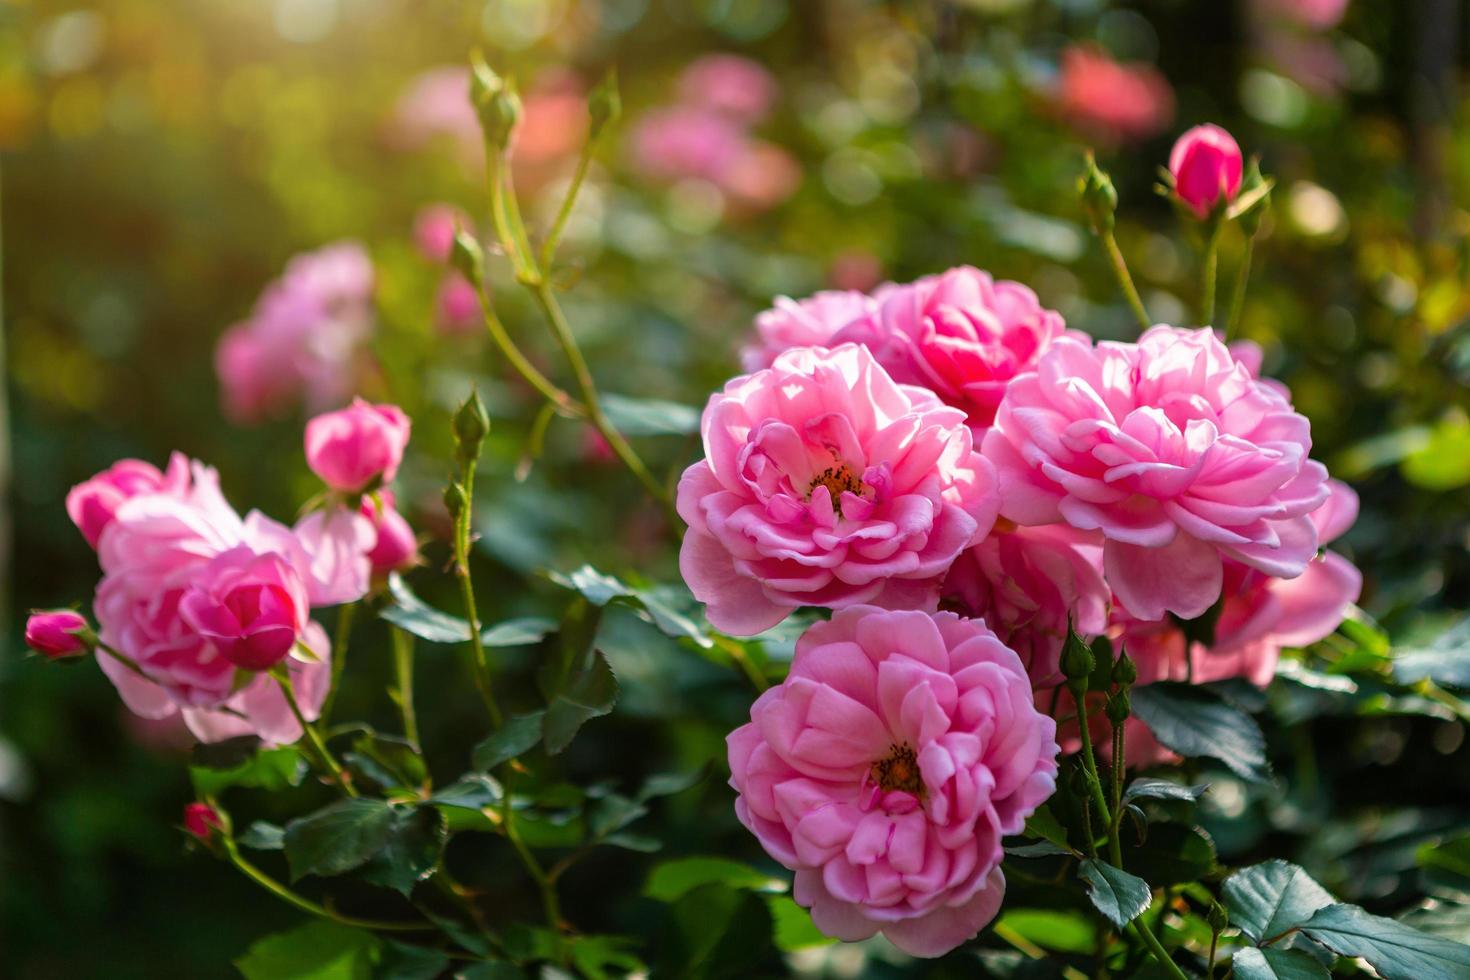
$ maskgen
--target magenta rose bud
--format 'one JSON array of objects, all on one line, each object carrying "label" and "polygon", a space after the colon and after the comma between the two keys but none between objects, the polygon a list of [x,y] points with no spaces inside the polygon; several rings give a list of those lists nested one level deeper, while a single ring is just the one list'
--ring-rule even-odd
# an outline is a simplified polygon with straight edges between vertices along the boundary
[{"label": "magenta rose bud", "polygon": [[291,651],[306,623],[309,607],[305,583],[293,567],[276,554],[259,555],[243,545],[219,554],[201,568],[179,601],[179,611],[184,621],[231,663],[244,670],[264,671],[282,661]]},{"label": "magenta rose bud", "polygon": [[209,842],[213,833],[222,826],[218,813],[208,804],[201,802],[192,802],[185,805],[183,815],[184,827],[187,832],[202,841]]},{"label": "magenta rose bud", "polygon": [[772,857],[795,872],[793,895],[824,934],[846,941],[863,940],[881,931],[895,946],[913,956],[938,957],[976,935],[998,912],[1004,892],[1002,837],[1020,832],[1027,817],[1054,792],[1057,769],[1056,723],[1035,708],[1030,681],[1020,659],[981,622],[956,616],[855,606],[813,626],[800,638],[787,680],[762,694],[751,708],[751,721],[726,738],[738,816]]},{"label": "magenta rose bud", "polygon": [[963,412],[944,405],[927,390],[896,384],[863,346],[848,344],[829,350],[802,347],[779,356],[771,368],[732,380],[710,399],[701,419],[705,458],[686,469],[678,486],[677,511],[690,527],[680,550],[680,572],[717,630],[749,636],[774,626],[800,605],[841,608],[866,602],[891,608],[935,608],[940,581],[957,555],[990,531],[998,505],[993,467],[975,451]]},{"label": "magenta rose bud", "polygon": [[1173,177],[1176,197],[1203,221],[1221,202],[1228,203],[1236,197],[1242,181],[1243,161],[1241,150],[1233,137],[1221,127],[1211,124],[1193,127],[1181,135],[1174,145],[1169,157],[1169,170]]},{"label": "magenta rose bud", "polygon": [[188,463],[183,457],[176,454],[171,460],[166,475],[150,464],[139,460],[125,459],[70,490],[66,499],[67,513],[89,544],[95,549],[103,531],[112,522],[119,507],[127,500],[139,495],[160,492],[176,492],[188,482]]},{"label": "magenta rose bud", "polygon": [[393,494],[389,491],[381,491],[377,505],[370,499],[363,499],[360,512],[372,523],[376,536],[374,544],[368,555],[375,578],[414,566],[419,559],[417,538],[411,526],[396,508]]},{"label": "magenta rose bud", "polygon": [[25,632],[25,642],[30,649],[52,659],[56,659],[80,655],[87,651],[88,645],[81,635],[91,630],[87,620],[74,610],[34,611],[27,620]]},{"label": "magenta rose bud", "polygon": [[398,407],[386,404],[374,405],[356,398],[348,408],[319,415],[308,422],[305,431],[305,451],[309,467],[332,489],[346,493],[361,492],[373,482],[387,483],[396,476],[410,433],[410,420]]},{"label": "magenta rose bud", "polygon": [[1208,328],[1189,330],[1162,325],[1151,328],[1135,343],[1087,343],[1064,337],[1039,359],[1036,369],[1013,380],[982,449],[998,470],[1003,516],[1022,525],[1068,524],[1080,530],[1102,532],[1104,575],[1127,612],[1140,620],[1160,620],[1170,611],[1185,619],[1201,616],[1222,593],[1224,560],[1233,560],[1277,579],[1301,576],[1318,551],[1319,534],[1311,515],[1329,498],[1326,468],[1310,458],[1310,423],[1293,409],[1285,388],[1256,378]]}]

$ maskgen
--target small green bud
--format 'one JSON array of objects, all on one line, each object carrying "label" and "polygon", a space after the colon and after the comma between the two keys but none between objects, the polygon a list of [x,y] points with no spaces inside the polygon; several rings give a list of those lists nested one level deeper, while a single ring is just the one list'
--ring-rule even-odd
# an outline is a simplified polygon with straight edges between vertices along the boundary
[{"label": "small green bud", "polygon": [[1125,688],[1130,686],[1137,680],[1138,674],[1136,663],[1129,657],[1124,647],[1112,668],[1112,680],[1118,687]]},{"label": "small green bud", "polygon": [[491,148],[503,150],[509,146],[514,131],[520,120],[522,112],[522,102],[512,83],[508,83],[492,96],[486,104],[480,107],[479,114],[486,141]]},{"label": "small green bud", "polygon": [[482,110],[505,86],[504,79],[495,72],[484,60],[480,53],[476,51],[471,60],[470,99],[477,110]]},{"label": "small green bud", "polygon": [[588,108],[590,119],[590,136],[594,139],[609,125],[616,123],[621,116],[622,108],[616,68],[609,69],[602,81],[591,91],[588,100]]},{"label": "small green bud", "polygon": [[1110,723],[1114,726],[1122,725],[1127,719],[1131,713],[1131,702],[1127,690],[1109,696],[1105,706],[1105,713]]},{"label": "small green bud", "polygon": [[457,481],[452,481],[444,488],[443,500],[451,518],[457,520],[464,510],[467,502],[466,496],[463,486]]},{"label": "small green bud", "polygon": [[1109,232],[1114,224],[1114,216],[1118,202],[1117,192],[1108,174],[1097,166],[1094,156],[1088,152],[1084,170],[1078,181],[1078,191],[1085,212],[1095,233]]},{"label": "small green bud", "polygon": [[484,260],[483,250],[478,240],[469,232],[463,229],[457,229],[451,246],[450,265],[472,284],[478,286],[483,282]]},{"label": "small green bud", "polygon": [[1252,158],[1249,164],[1242,182],[1240,192],[1230,210],[1239,222],[1243,233],[1249,238],[1256,235],[1271,205],[1270,195],[1274,182],[1263,176],[1260,170],[1258,158]]},{"label": "small green bud", "polygon": [[1094,659],[1091,649],[1081,639],[1071,627],[1069,621],[1068,632],[1061,655],[1060,666],[1069,688],[1076,694],[1086,692],[1088,685],[1088,679],[1094,667]]},{"label": "small green bud", "polygon": [[1212,900],[1210,909],[1207,914],[1207,921],[1213,933],[1218,933],[1222,931],[1228,926],[1229,918],[1227,910],[1218,903]]},{"label": "small green bud", "polygon": [[470,396],[461,405],[453,418],[453,429],[456,442],[456,458],[461,462],[471,462],[479,457],[483,441],[490,428],[490,421],[476,389],[472,389]]}]

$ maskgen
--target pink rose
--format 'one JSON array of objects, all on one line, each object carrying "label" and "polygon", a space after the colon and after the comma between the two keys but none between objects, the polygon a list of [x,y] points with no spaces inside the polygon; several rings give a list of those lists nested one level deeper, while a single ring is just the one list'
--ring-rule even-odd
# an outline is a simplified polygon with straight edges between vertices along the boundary
[{"label": "pink rose", "polygon": [[221,823],[218,813],[209,804],[201,802],[192,802],[185,805],[183,813],[184,826],[186,831],[202,841],[208,841],[215,830],[221,827]]},{"label": "pink rose", "polygon": [[25,630],[25,643],[30,649],[51,659],[56,659],[79,655],[88,651],[87,643],[77,634],[89,631],[89,626],[85,618],[73,610],[33,611],[27,619]]},{"label": "pink rose", "polygon": [[442,332],[450,334],[462,334],[476,329],[483,320],[479,294],[474,286],[458,272],[450,272],[441,281],[435,298],[436,324]]},{"label": "pink rose", "polygon": [[1060,657],[1069,624],[1084,636],[1099,636],[1107,630],[1111,595],[1102,575],[1102,539],[1096,532],[1084,532],[1062,525],[997,528],[983,540],[960,555],[948,573],[941,591],[948,608],[983,621],[1012,649],[1018,653],[1037,689],[1048,689],[1061,682]]},{"label": "pink rose", "polygon": [[189,483],[188,460],[176,452],[170,459],[167,475],[148,463],[134,459],[126,459],[69,490],[66,499],[66,512],[94,550],[103,531],[112,521],[119,506],[132,497],[140,494],[160,492],[177,492]]},{"label": "pink rose", "polygon": [[410,435],[410,420],[398,407],[389,404],[373,405],[358,398],[347,408],[319,415],[308,422],[305,431],[305,451],[309,467],[332,489],[345,493],[361,492],[371,484],[390,482],[396,474]]},{"label": "pink rose", "polygon": [[715,111],[745,124],[754,124],[765,118],[777,98],[778,88],[770,73],[758,63],[743,57],[727,54],[709,54],[698,59],[685,68],[679,79],[679,95],[684,103]]},{"label": "pink rose", "polygon": [[309,608],[305,584],[296,569],[275,553],[258,554],[245,544],[216,555],[197,572],[179,600],[179,612],[186,624],[230,663],[247,671],[265,671],[281,661],[292,650],[307,621]]},{"label": "pink rose", "polygon": [[423,256],[432,261],[442,263],[448,262],[457,230],[464,229],[472,232],[473,224],[460,208],[450,204],[436,203],[421,208],[415,216],[413,235],[415,244]]},{"label": "pink rose", "polygon": [[1201,615],[1222,592],[1223,559],[1231,559],[1278,578],[1298,577],[1317,552],[1318,536],[1310,515],[1327,499],[1326,468],[1310,459],[1310,426],[1278,388],[1256,380],[1210,331],[1155,326],[1136,343],[1099,343],[1095,348],[1070,337],[1057,341],[1032,371],[1014,379],[982,448],[999,472],[1003,516],[1025,525],[1062,523],[1103,533],[1105,577],[1129,614],[1155,621],[1171,611],[1186,619]]},{"label": "pink rose", "polygon": [[896,612],[860,605],[836,612],[830,622],[815,623],[800,639],[787,681],[761,695],[751,708],[751,720],[727,738],[737,815],[772,857],[795,872],[794,898],[812,911],[813,923],[825,934],[850,942],[881,932],[900,949],[914,956],[938,957],[972,937],[995,916],[1004,894],[1001,838],[1021,831],[1027,817],[1054,792],[1058,751],[1055,722],[1035,709],[1029,680],[1019,659],[984,624],[948,613]]},{"label": "pink rose", "polygon": [[934,391],[943,401],[967,412],[971,426],[982,428],[990,425],[1011,378],[1034,367],[1038,358],[1057,339],[1068,334],[1060,314],[1042,307],[1032,289],[1012,281],[995,282],[989,274],[971,267],[961,267],[905,285],[886,287],[878,293],[875,315],[856,321],[833,337],[831,343],[862,342],[898,382],[918,385]]},{"label": "pink rose", "polygon": [[701,421],[705,458],[686,469],[678,487],[677,508],[689,527],[680,552],[680,572],[718,630],[752,636],[780,621],[803,604],[838,608],[866,602],[896,608],[934,608],[940,580],[960,551],[984,536],[994,522],[998,502],[992,467],[975,451],[961,412],[942,405],[929,392],[895,384],[864,347],[847,344],[832,350],[798,349],[779,356],[772,368],[732,380],[709,400]]},{"label": "pink rose", "polygon": [[689,178],[703,179],[717,184],[746,151],[747,135],[740,126],[725,117],[696,108],[677,106],[650,111],[640,119],[630,134],[634,163],[646,176],[659,181],[673,181]]},{"label": "pink rose", "polygon": [[870,316],[876,311],[876,302],[862,292],[833,290],[820,292],[799,301],[777,296],[772,308],[757,315],[755,319],[756,337],[740,354],[745,371],[751,372],[770,367],[781,353],[797,347],[828,347],[837,333],[856,320]]},{"label": "pink rose", "polygon": [[1169,170],[1173,178],[1176,197],[1202,220],[1208,218],[1219,203],[1233,201],[1240,188],[1243,170],[1242,153],[1234,138],[1223,128],[1210,124],[1193,127],[1181,135],[1172,148],[1169,160]]},{"label": "pink rose", "polygon": [[379,577],[411,567],[419,561],[418,544],[414,531],[395,506],[395,498],[391,491],[379,491],[377,504],[370,498],[363,498],[360,512],[371,524],[375,533],[375,541],[368,555],[374,576]]},{"label": "pink rose", "polygon": [[1154,67],[1144,64],[1121,64],[1097,47],[1076,45],[1063,52],[1055,98],[1061,113],[1093,138],[1105,141],[1145,139],[1163,130],[1174,115],[1174,96],[1168,82]]}]

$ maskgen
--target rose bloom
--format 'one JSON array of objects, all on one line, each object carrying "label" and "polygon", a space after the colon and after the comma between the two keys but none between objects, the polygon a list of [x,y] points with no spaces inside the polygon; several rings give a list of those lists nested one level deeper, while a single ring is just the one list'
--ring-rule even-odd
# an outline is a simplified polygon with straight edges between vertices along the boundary
[{"label": "rose bloom", "polygon": [[395,477],[410,436],[411,421],[397,406],[386,404],[375,405],[356,398],[349,408],[316,416],[307,423],[305,430],[305,452],[309,467],[332,489],[346,493],[361,492],[372,482],[387,483]]},{"label": "rose bloom", "polygon": [[1102,538],[1095,532],[1080,531],[1064,525],[1021,527],[1002,521],[985,539],[959,555],[941,587],[945,606],[969,617],[981,619],[1020,657],[1037,689],[1048,689],[1061,682],[1060,657],[1069,625],[1084,636],[1101,635],[1108,627],[1111,594],[1102,574]]},{"label": "rose bloom", "polygon": [[1106,141],[1144,139],[1162,131],[1172,119],[1174,112],[1174,97],[1168,82],[1155,68],[1145,64],[1121,64],[1094,46],[1071,46],[1063,52],[1055,99],[1061,113],[1093,138]]},{"label": "rose bloom", "polygon": [[[102,574],[94,604],[101,642],[133,661],[131,666],[104,652],[98,662],[132,712],[157,720],[180,712],[196,737],[209,742],[253,732],[273,744],[294,742],[302,733],[275,681],[263,674],[241,673],[239,661],[254,666],[285,662],[292,675],[304,713],[314,719],[329,682],[329,643],[321,628],[306,618],[307,608],[360,598],[369,572],[365,551],[372,529],[355,513],[348,521],[327,522],[326,532],[310,537],[253,512],[242,520],[221,495],[214,470],[176,455],[169,472],[183,471],[188,477],[161,489],[136,493],[120,504],[97,538]],[[337,546],[357,553],[346,563],[331,558]]]},{"label": "rose bloom", "polygon": [[984,453],[998,468],[1004,516],[1023,525],[1066,523],[1082,530],[1100,530],[1104,538],[1104,571],[1115,595],[1135,618],[1158,621],[1169,611],[1188,619],[1203,614],[1221,593],[1225,558],[1278,578],[1298,577],[1318,551],[1318,535],[1310,516],[1327,498],[1326,469],[1310,458],[1310,423],[1294,411],[1280,386],[1258,381],[1208,329],[1190,330],[1156,325],[1134,343],[1099,343],[1095,348],[1072,338],[1059,339],[1039,360],[1036,370],[1015,378],[983,443]]},{"label": "rose bloom", "polygon": [[966,265],[904,285],[883,287],[875,296],[875,314],[857,319],[835,335],[831,343],[856,342],[864,344],[897,381],[929,388],[945,402],[965,411],[973,428],[989,426],[1011,379],[1034,366],[1037,359],[1054,341],[1068,333],[1060,313],[1042,307],[1033,291],[1020,283],[994,280],[989,274]]},{"label": "rose bloom", "polygon": [[779,93],[775,80],[765,68],[750,59],[730,54],[710,54],[696,60],[686,67],[679,79],[679,94],[682,102],[714,111],[746,124],[755,124],[765,118],[774,104]]},{"label": "rose bloom", "polygon": [[1223,128],[1210,124],[1193,127],[1181,135],[1172,148],[1169,160],[1169,171],[1173,178],[1176,197],[1202,220],[1208,217],[1220,201],[1227,203],[1235,199],[1241,185],[1243,166],[1241,150],[1233,137]]},{"label": "rose bloom", "polygon": [[52,659],[74,656],[86,652],[88,646],[76,633],[89,628],[86,619],[73,610],[32,611],[26,622],[24,637],[26,645],[32,650]]},{"label": "rose bloom", "polygon": [[741,353],[741,361],[746,371],[751,372],[770,367],[781,353],[797,347],[828,347],[838,332],[855,321],[873,315],[876,309],[876,301],[862,292],[843,290],[828,290],[800,300],[777,296],[772,308],[757,315],[755,319],[756,338]]},{"label": "rose bloom", "polygon": [[996,914],[1003,898],[1002,837],[1020,832],[1027,817],[1054,792],[1058,751],[1055,722],[1035,709],[1028,677],[1018,657],[980,622],[956,616],[858,606],[836,612],[831,621],[814,624],[800,639],[787,681],[763,693],[751,708],[751,721],[727,737],[737,815],[772,857],[795,872],[794,898],[811,909],[814,924],[828,936],[854,942],[881,932],[900,949],[914,956],[939,957],[977,934]]},{"label": "rose bloom", "polygon": [[863,347],[845,345],[832,350],[798,349],[783,354],[770,369],[734,379],[710,399],[701,420],[705,458],[686,469],[678,487],[677,509],[690,528],[679,553],[681,573],[716,628],[740,635],[753,635],[779,622],[803,604],[838,608],[866,602],[896,608],[934,608],[940,579],[959,552],[984,536],[994,522],[997,505],[993,468],[975,451],[961,412],[941,405],[927,390],[896,385]]}]

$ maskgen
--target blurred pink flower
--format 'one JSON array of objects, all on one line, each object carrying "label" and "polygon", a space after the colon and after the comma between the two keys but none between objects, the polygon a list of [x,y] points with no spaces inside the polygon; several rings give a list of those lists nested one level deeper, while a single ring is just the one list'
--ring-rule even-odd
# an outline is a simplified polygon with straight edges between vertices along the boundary
[{"label": "blurred pink flower", "polygon": [[410,436],[411,422],[398,406],[388,404],[372,404],[356,398],[350,407],[313,417],[305,427],[305,454],[311,470],[334,490],[345,493],[363,492],[371,484],[385,484],[392,481],[396,475]]},{"label": "blurred pink flower", "polygon": [[1020,832],[1027,817],[1054,792],[1057,769],[1056,723],[1036,710],[1022,662],[983,623],[946,613],[898,612],[856,605],[812,626],[800,639],[787,681],[761,695],[751,708],[751,720],[726,739],[738,817],[772,857],[795,872],[794,898],[811,909],[814,924],[827,935],[851,942],[882,932],[897,947],[913,956],[939,957],[972,937],[994,917],[1003,901],[1002,837]]},{"label": "blurred pink flower", "polygon": [[783,202],[799,189],[802,177],[800,165],[786,150],[768,141],[752,140],[746,143],[741,153],[736,156],[718,177],[719,187],[733,198],[737,207],[750,211],[765,211]]},{"label": "blurred pink flower", "polygon": [[377,493],[378,500],[376,505],[371,497],[363,497],[359,512],[371,523],[375,536],[374,544],[368,554],[374,578],[382,578],[391,572],[404,570],[417,564],[419,557],[417,538],[412,528],[396,507],[396,498],[391,490],[382,490]]},{"label": "blurred pink flower", "polygon": [[479,294],[474,286],[461,273],[450,271],[441,281],[435,297],[435,322],[440,331],[447,334],[465,334],[476,330],[482,322],[482,313]]},{"label": "blurred pink flower", "polygon": [[86,619],[74,610],[32,611],[26,622],[24,634],[25,643],[32,650],[48,658],[53,659],[75,656],[86,652],[87,644],[76,633],[90,629]]},{"label": "blurred pink flower", "polygon": [[247,423],[280,414],[300,400],[313,410],[328,407],[349,398],[357,383],[361,348],[372,328],[373,267],[367,254],[358,243],[342,242],[293,257],[282,276],[263,291],[250,318],[230,328],[221,338],[214,356],[226,413],[236,422]]},{"label": "blurred pink flower", "polygon": [[435,262],[445,263],[449,260],[456,232],[462,228],[472,234],[475,227],[463,210],[454,205],[443,203],[435,203],[420,208],[415,217],[413,235],[415,244],[424,257]]},{"label": "blurred pink flower", "polygon": [[1100,636],[1108,628],[1111,594],[1102,576],[1102,538],[1095,532],[1084,532],[1062,525],[997,528],[983,540],[961,554],[952,565],[941,590],[946,607],[984,622],[1021,658],[1036,689],[1048,689],[1061,682],[1060,655],[1069,624],[1084,636]]},{"label": "blurred pink flower", "polygon": [[800,348],[781,355],[771,368],[732,380],[708,401],[702,424],[705,458],[686,469],[678,487],[677,510],[690,527],[679,554],[682,575],[718,630],[750,636],[781,622],[796,606],[811,605],[838,608],[868,602],[892,608],[934,608],[942,576],[959,552],[984,536],[994,522],[997,504],[992,467],[975,451],[961,412],[941,405],[927,390],[896,385],[863,347],[848,344],[831,350]]},{"label": "blurred pink flower", "polygon": [[1264,14],[1281,17],[1309,30],[1324,31],[1334,27],[1343,19],[1350,0],[1256,0],[1255,6]]},{"label": "blurred pink flower", "polygon": [[689,64],[681,74],[678,85],[680,99],[684,103],[715,111],[748,125],[758,123],[768,115],[778,96],[778,88],[772,75],[758,63],[740,56],[716,53],[704,56]]},{"label": "blurred pink flower", "polygon": [[872,298],[862,292],[833,290],[820,292],[800,300],[777,296],[772,308],[757,315],[755,319],[756,338],[741,353],[741,360],[746,372],[770,367],[779,355],[790,349],[801,347],[827,347],[838,332],[854,321],[873,315],[877,305]]},{"label": "blurred pink flower", "polygon": [[881,260],[871,252],[855,249],[840,254],[833,259],[827,273],[827,280],[835,290],[866,292],[873,289],[883,280],[883,265]]},{"label": "blurred pink flower", "polygon": [[677,105],[647,112],[636,124],[631,134],[633,162],[644,175],[656,180],[673,181],[688,178],[702,179],[719,185],[725,176],[740,160],[747,148],[747,136],[742,127],[727,118],[700,108]]},{"label": "blurred pink flower", "polygon": [[1233,201],[1240,188],[1243,170],[1242,153],[1234,138],[1224,129],[1211,123],[1191,128],[1179,137],[1169,155],[1169,169],[1174,181],[1175,195],[1202,220],[1207,218],[1219,203]]},{"label": "blurred pink flower", "polygon": [[579,150],[587,136],[589,120],[586,98],[581,81],[575,74],[564,70],[549,70],[538,75],[524,97],[521,122],[515,132],[512,158],[517,170],[516,176],[535,182],[537,177],[545,175],[547,164],[568,156]]},{"label": "blurred pink flower", "polygon": [[1093,139],[1107,141],[1144,139],[1163,130],[1173,118],[1174,96],[1168,82],[1154,67],[1144,64],[1124,64],[1117,62],[1096,46],[1073,45],[1063,52],[1055,98],[1060,112]]},{"label": "blurred pink flower", "polygon": [[1099,343],[1095,348],[1073,338],[1061,338],[1041,357],[1036,369],[1013,380],[982,449],[999,471],[1003,516],[1025,525],[1067,523],[1082,530],[1100,530],[1104,538],[1104,570],[1115,595],[1135,618],[1157,620],[1170,611],[1186,619],[1201,615],[1221,594],[1224,559],[1238,561],[1276,578],[1300,576],[1317,552],[1318,536],[1310,516],[1327,498],[1326,468],[1310,459],[1310,426],[1277,387],[1258,382],[1210,331],[1155,326],[1134,343]]},{"label": "blurred pink flower", "polygon": [[388,137],[397,146],[404,149],[417,149],[437,138],[446,137],[454,143],[461,159],[467,166],[476,167],[483,158],[483,143],[478,117],[470,98],[470,75],[467,67],[448,65],[427,70],[411,80],[394,105],[388,123]]}]

